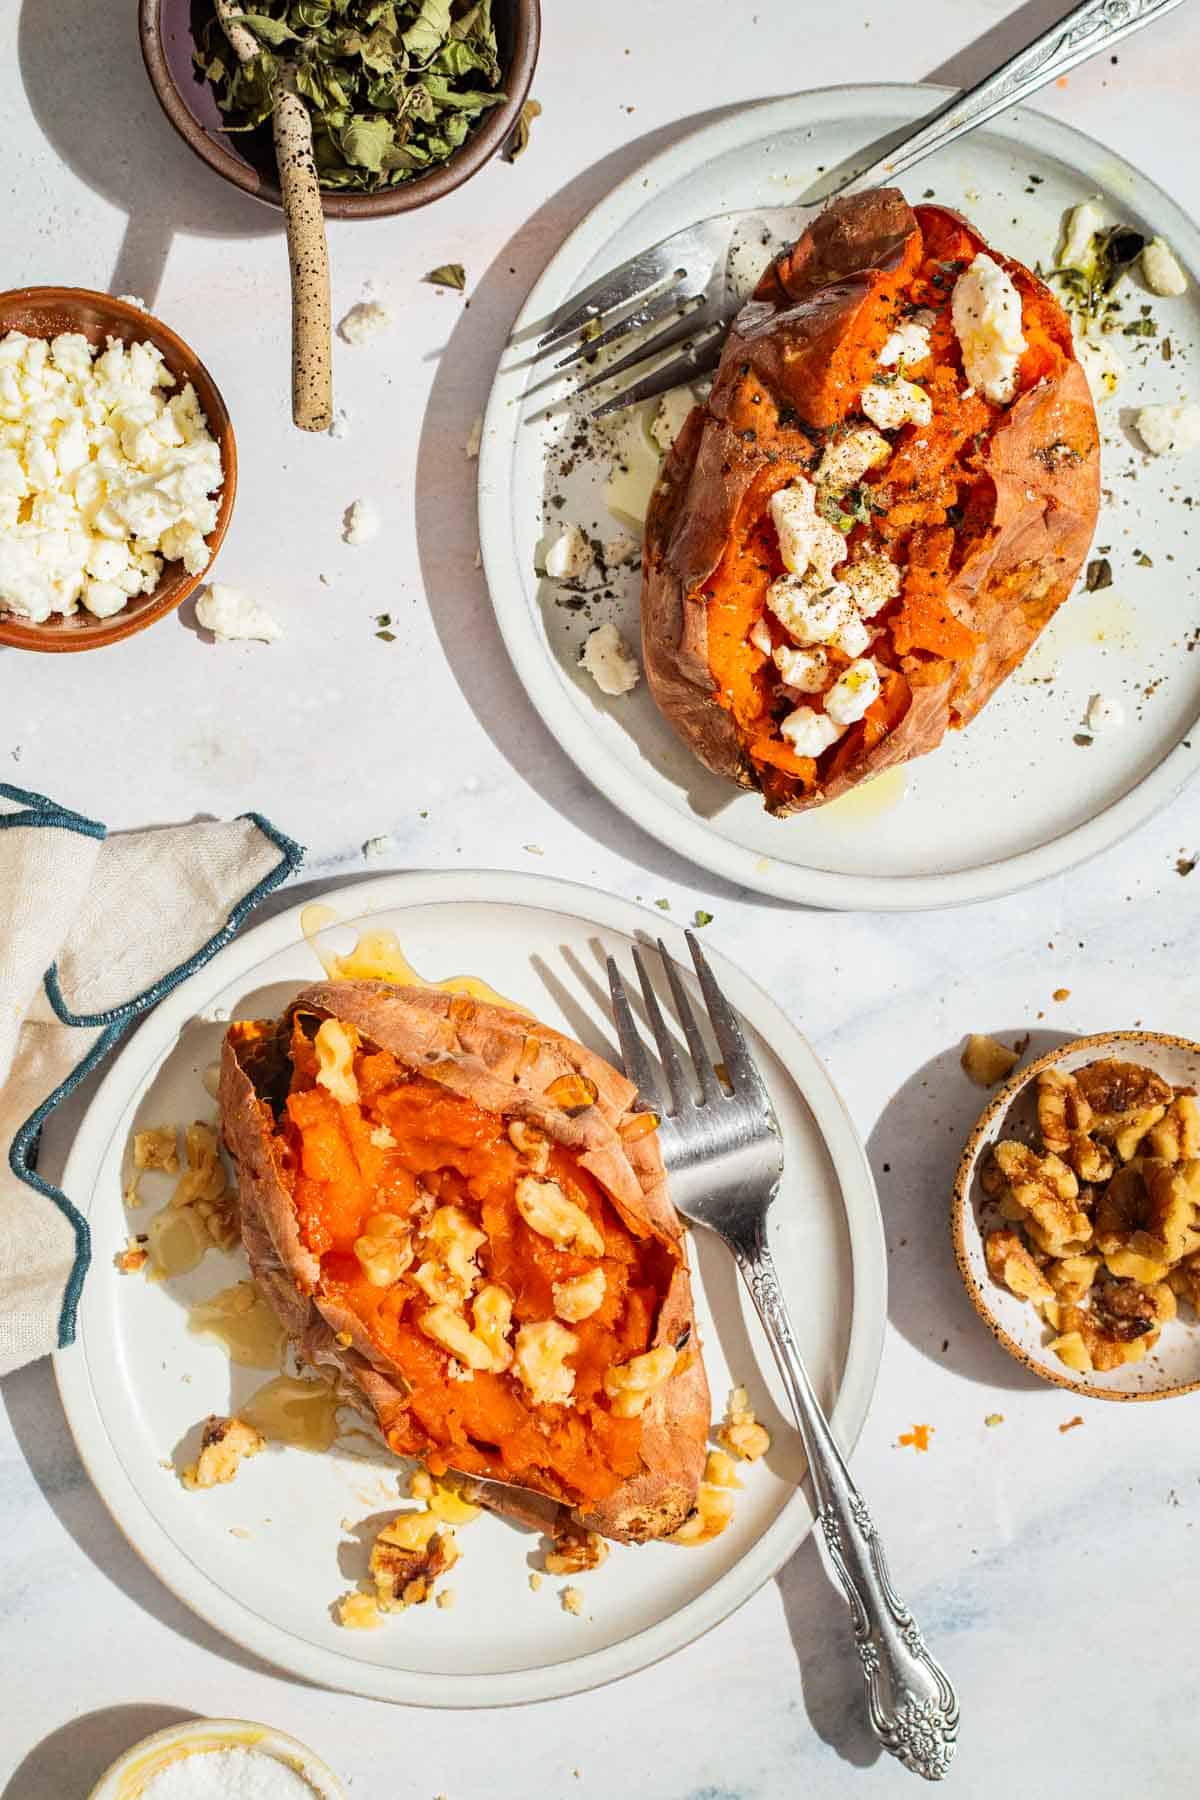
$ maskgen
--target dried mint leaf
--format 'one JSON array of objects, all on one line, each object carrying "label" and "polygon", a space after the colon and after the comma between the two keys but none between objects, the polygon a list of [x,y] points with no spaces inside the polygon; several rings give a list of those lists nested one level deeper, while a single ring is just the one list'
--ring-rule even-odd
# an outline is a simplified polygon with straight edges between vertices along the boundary
[{"label": "dried mint leaf", "polygon": [[466,276],[464,265],[459,262],[440,266],[429,272],[423,277],[423,281],[439,287],[461,291],[465,290]]},{"label": "dried mint leaf", "polygon": [[286,65],[311,113],[318,178],[323,188],[370,192],[397,185],[453,156],[485,112],[503,102],[502,74],[490,0],[260,0],[240,18],[260,44],[259,54],[245,65],[235,60],[210,0],[203,0],[208,15],[197,33],[194,63],[212,87],[227,131],[259,135],[246,152],[270,170],[274,161],[269,129],[276,85]]},{"label": "dried mint leaf", "polygon": [[535,99],[527,99],[523,105],[515,128],[506,145],[504,155],[506,161],[513,162],[527,149],[530,138],[532,121],[541,115],[543,109],[540,102]]}]

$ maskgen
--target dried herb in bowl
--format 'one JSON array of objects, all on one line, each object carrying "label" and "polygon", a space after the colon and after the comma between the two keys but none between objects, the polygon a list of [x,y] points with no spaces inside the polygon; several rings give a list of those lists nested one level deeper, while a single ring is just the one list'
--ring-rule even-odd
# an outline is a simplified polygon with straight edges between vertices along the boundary
[{"label": "dried herb in bowl", "polygon": [[484,112],[505,99],[490,0],[252,0],[239,20],[258,39],[260,54],[247,64],[238,64],[214,11],[197,32],[196,63],[212,86],[228,131],[251,133],[270,126],[275,79],[282,64],[293,68],[296,87],[312,114],[315,159],[321,188],[370,192],[400,184],[451,158]]}]

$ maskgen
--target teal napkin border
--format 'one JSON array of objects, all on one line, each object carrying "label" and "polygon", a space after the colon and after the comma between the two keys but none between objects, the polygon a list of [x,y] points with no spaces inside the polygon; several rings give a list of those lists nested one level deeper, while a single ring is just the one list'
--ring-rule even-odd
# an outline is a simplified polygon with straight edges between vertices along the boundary
[{"label": "teal napkin border", "polygon": [[[59,1316],[58,1347],[63,1349],[75,1341],[79,1301],[92,1256],[89,1222],[62,1191],[37,1173],[36,1162],[41,1130],[50,1114],[104,1059],[135,1022],[207,962],[232,939],[258,903],[299,869],[306,850],[255,811],[238,816],[252,822],[280,852],[280,862],[249,891],[231,912],[224,926],[190,957],[131,1000],[104,1013],[76,1015],[70,1010],[62,994],[56,964],[48,968],[42,981],[51,1009],[65,1025],[101,1030],[101,1036],[70,1074],[15,1132],[9,1152],[8,1162],[16,1177],[35,1192],[52,1202],[71,1225],[75,1238],[75,1256]],[[23,810],[0,814],[0,829],[51,827],[102,840],[108,835],[106,826],[63,807],[44,796],[0,782],[0,796],[18,803]]]}]

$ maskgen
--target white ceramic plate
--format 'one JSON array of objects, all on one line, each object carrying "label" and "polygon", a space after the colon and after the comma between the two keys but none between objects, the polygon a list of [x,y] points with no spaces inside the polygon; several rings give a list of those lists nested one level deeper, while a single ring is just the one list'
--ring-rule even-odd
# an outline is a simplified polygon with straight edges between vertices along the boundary
[{"label": "white ceramic plate", "polygon": [[[991,241],[1031,264],[1051,265],[1064,209],[1097,194],[1108,216],[1166,236],[1194,276],[1187,295],[1166,301],[1132,289],[1130,316],[1145,302],[1175,351],[1171,364],[1161,358],[1161,339],[1117,337],[1128,374],[1101,409],[1106,497],[1095,542],[1108,547],[1115,585],[1092,595],[1080,591],[1060,612],[1030,656],[970,728],[900,774],[798,818],[780,820],[697,764],[659,715],[644,684],[630,696],[606,701],[576,661],[589,627],[612,619],[637,643],[638,569],[620,569],[573,610],[574,596],[534,575],[551,530],[564,520],[609,543],[644,503],[658,455],[647,434],[653,403],[612,431],[585,425],[579,403],[544,417],[548,395],[528,363],[537,326],[572,294],[636,251],[705,214],[796,202],[820,174],[929,111],[946,92],[932,87],[881,86],[823,90],[747,109],[697,132],[636,171],[587,217],[552,260],[525,306],[492,390],[480,456],[480,543],[494,604],[511,657],[536,709],[580,768],[628,815],[676,851],[737,883],[791,900],[833,907],[922,908],[990,898],[1059,872],[1113,844],[1173,797],[1197,761],[1183,743],[1200,714],[1200,657],[1184,654],[1196,617],[1193,510],[1182,503],[1200,479],[1200,458],[1154,460],[1140,450],[1128,421],[1139,404],[1194,394],[1194,352],[1200,341],[1200,233],[1163,191],[1096,141],[1027,109],[1006,115],[919,167],[904,185],[914,201],[927,192],[967,213]],[[1090,694],[1120,699],[1127,726],[1086,746],[1076,741]]]},{"label": "white ceramic plate", "polygon": [[982,1190],[980,1175],[988,1150],[1003,1136],[1036,1142],[1036,1075],[1049,1066],[1068,1074],[1102,1058],[1145,1064],[1177,1089],[1200,1086],[1200,1045],[1177,1037],[1138,1030],[1088,1035],[1051,1050],[1015,1073],[993,1098],[972,1131],[956,1176],[952,1221],[955,1256],[973,1306],[1006,1350],[1040,1378],[1089,1397],[1119,1401],[1148,1400],[1190,1393],[1200,1387],[1200,1330],[1191,1309],[1184,1304],[1179,1317],[1164,1326],[1155,1349],[1141,1361],[1108,1373],[1084,1376],[1073,1373],[1045,1348],[1053,1336],[1033,1306],[993,1280],[986,1266],[984,1231],[996,1223],[995,1210]]},{"label": "white ceramic plate", "polygon": [[[775,1440],[766,1461],[748,1470],[733,1526],[709,1547],[616,1547],[601,1570],[585,1576],[586,1617],[565,1614],[552,1579],[535,1595],[527,1585],[537,1541],[490,1517],[464,1528],[455,1609],[413,1608],[373,1632],[347,1632],[332,1621],[330,1606],[365,1570],[366,1542],[339,1527],[396,1511],[398,1464],[272,1448],[243,1467],[228,1488],[187,1493],[170,1465],[194,1457],[198,1423],[239,1403],[269,1376],[231,1367],[222,1349],[188,1334],[184,1307],[243,1275],[241,1260],[210,1253],[191,1275],[161,1286],[115,1272],[111,1258],[151,1210],[124,1215],[121,1172],[131,1129],[215,1114],[200,1077],[217,1055],[225,1018],[271,1015],[320,970],[301,933],[298,908],[247,933],[160,1005],[116,1061],[84,1120],[65,1177],[65,1188],[90,1217],[95,1249],[74,1347],[56,1358],[60,1392],[81,1455],[110,1510],[141,1555],[188,1605],[240,1644],[305,1678],[375,1697],[426,1705],[483,1705],[550,1698],[629,1673],[679,1648],[731,1612],[775,1571],[809,1532],[812,1512],[796,1485],[804,1465],[766,1349],[728,1256],[713,1239],[693,1245],[706,1362],[718,1414],[732,1381],[747,1381]],[[714,970],[746,1021],[785,1133],[787,1171],[771,1235],[808,1363],[843,1444],[853,1445],[864,1419],[879,1363],[886,1308],[885,1246],[871,1174],[851,1121],[812,1050],[763,992],[710,948]],[[683,947],[676,927],[627,903],[570,884],[500,873],[389,876],[329,897],[344,924],[328,934],[334,948],[369,925],[391,928],[426,980],[473,972],[553,1025],[613,1055],[603,962],[609,951],[629,970],[631,940],[658,932]],[[167,1198],[168,1178],[143,1178],[148,1202]]]}]

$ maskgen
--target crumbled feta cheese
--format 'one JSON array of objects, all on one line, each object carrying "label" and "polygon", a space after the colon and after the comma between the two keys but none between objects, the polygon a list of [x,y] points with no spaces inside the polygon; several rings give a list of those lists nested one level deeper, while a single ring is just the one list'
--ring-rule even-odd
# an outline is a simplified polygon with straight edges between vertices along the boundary
[{"label": "crumbled feta cheese", "polygon": [[1086,336],[1075,339],[1076,356],[1085,373],[1095,402],[1099,403],[1113,395],[1125,371],[1125,365],[1107,336],[1094,340]]},{"label": "crumbled feta cheese", "polygon": [[392,322],[392,315],[387,307],[376,301],[361,301],[352,306],[338,325],[338,333],[346,343],[358,346],[365,343],[388,328]]},{"label": "crumbled feta cheese", "polygon": [[846,557],[845,537],[816,512],[816,491],[811,482],[802,478],[775,492],[770,498],[769,511],[778,536],[780,555],[786,570],[798,577],[812,571],[826,581],[831,580],[834,567]]},{"label": "crumbled feta cheese", "polygon": [[1190,401],[1174,403],[1149,405],[1140,409],[1134,420],[1135,427],[1147,449],[1157,455],[1167,453],[1181,454],[1200,446],[1200,404]]},{"label": "crumbled feta cheese", "polygon": [[345,511],[343,527],[343,541],[350,545],[361,545],[375,538],[381,529],[382,519],[374,503],[367,499],[355,499]]},{"label": "crumbled feta cheese", "polygon": [[224,583],[211,583],[201,594],[196,604],[196,617],[201,626],[212,632],[218,642],[249,639],[267,642],[282,638],[284,634],[282,627],[245,591]]},{"label": "crumbled feta cheese", "polygon": [[931,347],[930,332],[936,316],[932,311],[921,310],[899,324],[886,340],[879,355],[879,365],[886,368],[918,365],[929,356]]},{"label": "crumbled feta cheese", "polygon": [[0,608],[36,622],[83,607],[105,617],[122,610],[128,599],[156,589],[164,560],[181,560],[189,573],[200,574],[210,560],[206,540],[216,523],[223,473],[220,455],[191,386],[167,399],[176,382],[154,344],[108,340],[105,350],[96,353],[81,333],[63,333],[49,341],[10,331],[0,341]]},{"label": "crumbled feta cheese", "polygon": [[1015,394],[1019,359],[1027,346],[1022,330],[1021,298],[1010,276],[992,257],[982,252],[977,254],[955,283],[951,307],[953,327],[960,343],[966,378],[996,404],[1008,403]]},{"label": "crumbled feta cheese", "polygon": [[668,391],[661,399],[650,427],[651,436],[663,452],[670,449],[695,403],[691,388],[681,387]]},{"label": "crumbled feta cheese", "polygon": [[829,660],[826,651],[819,647],[798,649],[780,644],[773,652],[773,660],[785,684],[799,692],[819,692],[827,685],[829,673]]},{"label": "crumbled feta cheese", "polygon": [[1150,290],[1159,296],[1174,297],[1182,295],[1187,289],[1188,283],[1186,274],[1170,247],[1162,238],[1155,236],[1143,249],[1140,257],[1142,273]]},{"label": "crumbled feta cheese", "polygon": [[902,377],[886,383],[872,382],[863,389],[861,400],[861,410],[880,430],[895,430],[909,423],[925,426],[932,421],[932,402],[926,390]]},{"label": "crumbled feta cheese", "polygon": [[1095,260],[1093,238],[1104,226],[1103,214],[1093,200],[1089,199],[1074,207],[1067,216],[1061,247],[1058,254],[1058,266],[1080,270],[1083,274],[1090,273]]},{"label": "crumbled feta cheese", "polygon": [[1098,734],[1108,730],[1119,729],[1125,722],[1124,708],[1118,700],[1100,693],[1091,696],[1086,710],[1085,721],[1088,730],[1094,734]]},{"label": "crumbled feta cheese", "polygon": [[145,301],[142,297],[131,294],[120,294],[115,297],[120,302],[129,305],[141,311],[149,311]]},{"label": "crumbled feta cheese", "polygon": [[760,617],[751,628],[748,634],[748,641],[766,657],[770,657],[773,652],[773,641],[769,626],[764,618]]},{"label": "crumbled feta cheese", "polygon": [[828,714],[838,725],[847,726],[862,719],[869,708],[879,696],[881,689],[880,675],[874,664],[868,658],[853,661],[842,673],[825,696],[825,707]]},{"label": "crumbled feta cheese", "polygon": [[468,459],[477,459],[480,451],[483,423],[482,415],[477,415],[473,422],[469,432],[465,448]]},{"label": "crumbled feta cheese", "polygon": [[846,586],[838,581],[827,587],[809,583],[793,575],[784,575],[771,584],[767,594],[767,604],[794,640],[802,646],[821,644],[832,645],[850,657],[857,657],[867,648],[871,637]]},{"label": "crumbled feta cheese", "polygon": [[737,238],[731,243],[727,264],[727,278],[734,293],[740,300],[750,296],[762,275],[769,259],[769,249],[762,243],[759,234],[751,238]]},{"label": "crumbled feta cheese", "polygon": [[594,557],[593,546],[578,524],[570,523],[561,527],[558,535],[546,553],[545,572],[550,579],[564,581],[580,581],[591,569]]},{"label": "crumbled feta cheese", "polygon": [[816,472],[817,499],[819,503],[826,495],[839,496],[858,483],[869,470],[886,462],[891,454],[891,444],[871,427],[860,427],[851,430],[827,446]]},{"label": "crumbled feta cheese", "polygon": [[614,697],[623,695],[635,688],[640,679],[640,670],[633,652],[614,624],[608,623],[590,632],[580,655],[580,664],[590,675],[602,693]]},{"label": "crumbled feta cheese", "polygon": [[900,593],[901,572],[888,556],[881,553],[872,553],[860,556],[843,567],[838,578],[849,591],[859,612],[866,618],[872,617]]},{"label": "crumbled feta cheese", "polygon": [[638,540],[626,533],[622,532],[605,544],[603,554],[605,564],[610,568],[620,567],[628,564],[640,557],[641,546]]},{"label": "crumbled feta cheese", "polygon": [[817,757],[841,737],[845,728],[837,724],[824,713],[802,704],[783,719],[779,727],[780,734],[800,756]]},{"label": "crumbled feta cheese", "polygon": [[338,408],[328,428],[328,434],[331,438],[339,440],[347,438],[350,434],[350,425],[349,416],[345,409]]}]

